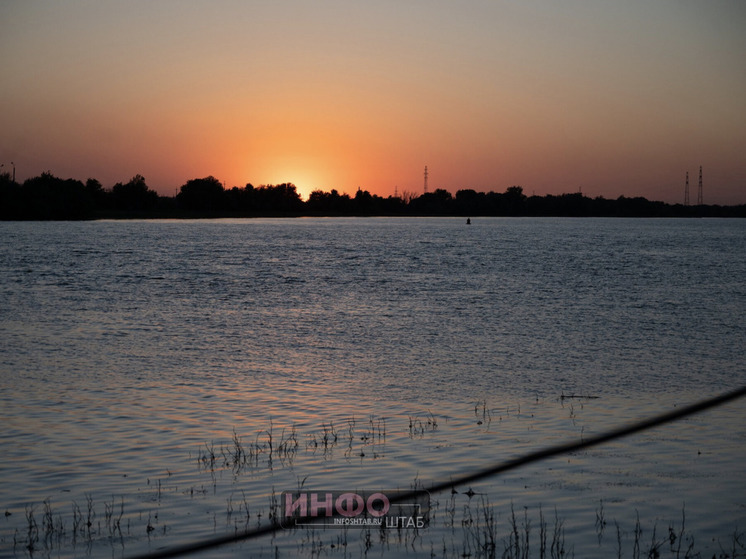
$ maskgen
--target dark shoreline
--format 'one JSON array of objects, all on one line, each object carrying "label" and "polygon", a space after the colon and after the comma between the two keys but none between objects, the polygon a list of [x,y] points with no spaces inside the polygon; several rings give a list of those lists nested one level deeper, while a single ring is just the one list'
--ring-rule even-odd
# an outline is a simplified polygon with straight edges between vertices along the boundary
[{"label": "dark shoreline", "polygon": [[172,220],[177,221],[223,219],[284,219],[366,217],[372,218],[391,217],[411,217],[424,218],[428,217],[475,218],[505,217],[520,218],[538,217],[543,218],[580,218],[659,219],[741,219],[746,218],[746,207],[742,206],[707,206],[702,211],[688,212],[645,213],[637,214],[632,213],[600,214],[589,213],[581,214],[544,213],[540,214],[490,214],[404,213],[352,213],[348,214],[332,213],[278,213],[274,212],[262,213],[205,212],[201,213],[177,211],[130,212],[107,212],[84,216],[74,216],[56,215],[47,217],[35,216],[12,216],[4,215],[0,218],[2,222],[85,221]]},{"label": "dark shoreline", "polygon": [[109,211],[93,212],[84,216],[74,215],[62,215],[57,212],[47,217],[23,215],[9,216],[3,212],[0,221],[86,221],[109,220],[116,221],[139,220],[184,220],[235,219],[259,219],[263,218],[286,219],[312,218],[377,217],[440,217],[463,218],[505,217],[524,218],[531,217],[554,218],[648,218],[694,219],[711,218],[733,219],[746,218],[746,205],[738,206],[703,206],[699,207],[667,206],[665,211],[651,212],[606,212],[602,213],[584,212],[500,213],[457,213],[415,212],[382,213],[298,212],[249,212],[209,211],[201,212],[177,209],[137,211]]},{"label": "dark shoreline", "polygon": [[326,192],[316,189],[305,202],[292,184],[234,187],[227,189],[214,177],[189,180],[174,197],[162,196],[148,187],[143,176],[137,175],[125,184],[118,183],[108,190],[93,178],[84,182],[72,179],[62,179],[46,173],[17,184],[6,174],[0,175],[0,221],[90,220],[95,219],[174,219],[340,217],[366,216],[375,217],[531,217],[609,217],[746,218],[746,204],[730,206],[670,204],[641,197],[608,199],[602,197],[590,198],[580,193],[526,197],[521,186],[512,186],[502,193],[461,189],[454,195],[442,188],[420,195],[390,196],[385,198],[360,189],[352,196],[333,190]]}]

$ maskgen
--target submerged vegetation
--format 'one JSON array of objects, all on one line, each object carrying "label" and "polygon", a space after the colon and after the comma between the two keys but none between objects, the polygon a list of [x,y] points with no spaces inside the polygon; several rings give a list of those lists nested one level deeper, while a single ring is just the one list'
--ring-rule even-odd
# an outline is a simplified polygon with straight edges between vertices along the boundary
[{"label": "submerged vegetation", "polygon": [[[5,509],[6,523],[15,523],[12,540],[6,536],[0,539],[0,545],[16,556],[125,556],[192,542],[196,538],[249,534],[257,528],[272,527],[276,531],[238,544],[248,556],[265,557],[295,556],[330,557],[385,556],[457,559],[482,557],[512,559],[586,557],[590,548],[596,556],[624,558],[661,558],[682,559],[702,557],[702,547],[688,524],[685,504],[678,517],[641,521],[639,511],[630,509],[624,519],[610,518],[603,498],[596,501],[595,509],[566,519],[558,506],[522,505],[510,499],[495,499],[497,488],[492,482],[472,487],[453,486],[450,491],[431,495],[427,527],[412,529],[390,526],[325,528],[308,524],[285,529],[280,525],[283,505],[273,483],[287,483],[288,474],[296,476],[297,492],[304,490],[309,476],[308,464],[317,461],[328,464],[375,461],[386,456],[388,438],[397,437],[411,445],[440,434],[454,419],[429,412],[392,418],[378,416],[337,418],[301,428],[295,424],[278,428],[271,419],[267,426],[242,435],[235,427],[229,439],[206,442],[188,453],[188,460],[174,469],[183,471],[195,468],[205,483],[194,485],[195,476],[173,477],[170,470],[157,479],[147,479],[147,487],[135,494],[84,495],[85,501],[60,506],[50,499],[15,510]],[[462,420],[480,431],[509,420],[522,421],[534,416],[517,404],[493,407],[480,400]],[[746,556],[746,533],[735,528],[731,534],[706,543],[707,556],[729,559]],[[172,511],[186,506],[206,524],[202,530],[181,526]],[[565,399],[578,399],[578,406],[595,397],[561,394],[556,400],[565,409]],[[426,489],[418,476],[409,484],[412,490]],[[248,489],[259,481],[262,490]],[[568,418],[574,421],[573,407]]]},{"label": "submerged vegetation", "polygon": [[614,216],[655,217],[746,217],[746,205],[732,206],[668,204],[639,197],[631,198],[621,196],[614,200],[601,197],[590,198],[578,193],[526,197],[521,186],[512,186],[502,193],[460,189],[453,195],[442,188],[417,196],[410,193],[385,198],[358,188],[354,196],[333,189],[329,192],[314,190],[305,202],[292,183],[227,188],[213,176],[186,181],[174,197],[162,196],[148,186],[143,176],[137,175],[128,181],[105,188],[97,179],[89,178],[85,183],[74,179],[61,179],[47,172],[18,184],[6,173],[0,174],[0,220],[64,220],[110,218],[170,218],[293,216]]},{"label": "submerged vegetation", "polygon": [[[273,490],[265,508],[248,502],[245,494],[228,496],[225,509],[219,513],[237,535],[264,526],[277,526],[276,534],[262,547],[253,542],[251,556],[273,557],[306,555],[311,556],[352,557],[384,554],[388,556],[417,556],[448,559],[459,559],[475,557],[513,559],[562,559],[585,555],[576,553],[572,539],[567,537],[565,520],[556,509],[548,516],[540,506],[536,511],[522,506],[517,513],[513,503],[496,506],[486,497],[453,492],[446,499],[433,501],[431,512],[433,519],[439,522],[437,538],[428,538],[423,530],[372,528],[359,529],[280,528],[280,503]],[[40,510],[41,519],[37,521],[35,505],[25,509],[25,527],[16,531],[12,542],[1,542],[16,556],[97,556],[103,546],[116,555],[128,556],[145,546],[162,549],[163,539],[172,529],[165,523],[159,522],[157,511],[125,510],[125,498],[97,503],[88,495],[85,509],[72,502],[72,517],[53,507],[49,500],[44,501]],[[671,520],[664,529],[656,523],[643,527],[637,513],[632,523],[604,519],[602,500],[596,513],[595,528],[599,555],[619,558],[690,559],[702,557],[693,532],[686,526],[686,511],[682,508],[680,520]],[[734,559],[746,556],[746,533],[736,529],[727,541],[718,541],[717,559]]]}]

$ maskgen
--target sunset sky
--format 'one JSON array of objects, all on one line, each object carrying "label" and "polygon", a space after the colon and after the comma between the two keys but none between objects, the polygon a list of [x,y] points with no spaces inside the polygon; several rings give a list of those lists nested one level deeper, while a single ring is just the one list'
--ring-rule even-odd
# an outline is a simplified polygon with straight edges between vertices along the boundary
[{"label": "sunset sky", "polygon": [[0,4],[0,162],[8,172],[14,162],[19,182],[48,170],[63,178],[98,178],[106,188],[142,173],[150,187],[169,196],[189,179],[213,175],[228,187],[293,182],[305,198],[315,188],[354,194],[358,187],[383,196],[423,192],[423,167],[429,166],[429,189],[501,191],[520,184],[527,194],[557,194],[580,191],[591,197],[641,196],[673,203],[683,201],[685,172],[689,171],[691,199],[695,202],[699,165],[703,166],[705,204],[746,204],[746,3],[742,0],[490,0],[249,1],[245,0],[3,0]]}]

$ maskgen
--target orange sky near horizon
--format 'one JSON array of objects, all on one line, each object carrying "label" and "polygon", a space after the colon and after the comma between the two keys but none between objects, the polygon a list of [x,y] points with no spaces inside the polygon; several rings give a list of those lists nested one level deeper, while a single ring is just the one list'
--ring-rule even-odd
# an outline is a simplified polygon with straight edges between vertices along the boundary
[{"label": "orange sky near horizon", "polygon": [[213,175],[228,187],[293,182],[305,198],[315,188],[354,194],[358,187],[380,195],[423,192],[423,168],[428,165],[430,189],[501,191],[514,184],[539,195],[581,191],[591,197],[639,196],[674,203],[683,201],[684,175],[689,170],[691,198],[695,199],[699,165],[704,169],[705,203],[746,204],[746,33],[746,4],[734,0],[631,2],[526,0],[522,1],[288,1],[282,2],[139,0],[128,2],[11,0],[0,5],[0,66],[4,76],[0,89],[0,162],[7,171],[13,161],[20,181],[48,170],[61,178],[97,178],[107,187],[141,173],[151,188],[169,196],[189,179]]}]

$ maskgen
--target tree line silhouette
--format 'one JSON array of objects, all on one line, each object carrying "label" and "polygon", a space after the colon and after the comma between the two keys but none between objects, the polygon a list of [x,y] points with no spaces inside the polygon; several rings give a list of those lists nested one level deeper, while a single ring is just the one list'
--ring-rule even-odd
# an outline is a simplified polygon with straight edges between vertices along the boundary
[{"label": "tree line silhouette", "polygon": [[117,183],[107,190],[97,179],[89,178],[85,183],[72,179],[61,179],[47,172],[18,184],[6,173],[0,174],[0,220],[71,220],[103,218],[309,216],[596,216],[641,217],[746,217],[746,205],[730,206],[707,205],[687,206],[647,200],[643,197],[608,199],[602,197],[590,198],[579,193],[526,197],[521,186],[512,186],[502,193],[477,191],[473,189],[458,190],[455,195],[441,188],[418,196],[412,195],[381,197],[359,188],[353,197],[333,189],[329,192],[314,190],[304,202],[293,183],[225,188],[219,180],[212,176],[188,180],[173,197],[162,196],[147,186],[144,176],[137,175],[125,183]]}]

